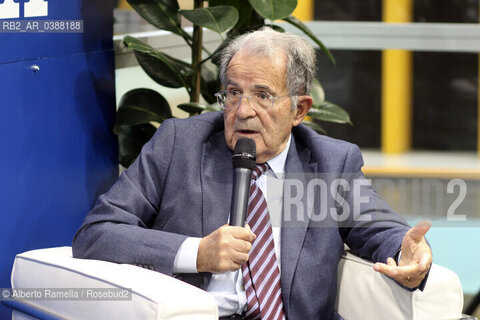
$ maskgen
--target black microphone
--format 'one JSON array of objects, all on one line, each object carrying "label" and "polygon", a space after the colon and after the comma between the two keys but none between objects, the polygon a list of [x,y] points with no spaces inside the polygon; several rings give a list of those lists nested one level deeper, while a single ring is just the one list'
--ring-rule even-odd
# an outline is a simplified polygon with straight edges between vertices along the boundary
[{"label": "black microphone", "polygon": [[234,170],[233,177],[232,202],[231,201],[230,224],[232,226],[240,226],[244,228],[248,206],[248,201],[250,189],[250,185],[252,176],[252,171],[256,165],[256,146],[254,140],[247,138],[241,138],[236,143],[232,160]]}]

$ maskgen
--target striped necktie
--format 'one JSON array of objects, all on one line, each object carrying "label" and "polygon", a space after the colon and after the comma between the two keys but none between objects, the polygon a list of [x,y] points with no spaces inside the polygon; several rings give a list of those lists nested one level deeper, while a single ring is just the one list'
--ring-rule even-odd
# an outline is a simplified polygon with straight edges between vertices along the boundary
[{"label": "striped necktie", "polygon": [[265,163],[256,166],[253,171],[250,189],[250,194],[246,221],[250,226],[253,232],[257,236],[252,245],[248,262],[242,265],[242,272],[245,290],[247,297],[247,310],[245,316],[248,319],[260,319],[264,320],[275,319],[285,319],[281,294],[280,272],[274,248],[273,236],[271,223],[266,201],[264,195],[256,183],[257,178],[268,169],[268,165]]}]

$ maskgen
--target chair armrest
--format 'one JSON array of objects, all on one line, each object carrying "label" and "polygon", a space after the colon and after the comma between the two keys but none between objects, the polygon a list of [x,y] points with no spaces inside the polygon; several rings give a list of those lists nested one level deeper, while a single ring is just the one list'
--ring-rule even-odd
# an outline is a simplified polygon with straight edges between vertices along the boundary
[{"label": "chair armrest", "polygon": [[463,294],[460,282],[456,274],[448,269],[434,264],[432,265],[424,291],[417,290],[413,292],[408,291],[399,286],[395,281],[373,270],[373,263],[346,252],[342,258],[338,268],[338,287],[336,304],[335,308],[340,315],[346,319],[367,319],[372,320],[388,318],[390,320],[410,320],[414,319],[423,320],[437,320],[458,319],[462,318]]},{"label": "chair armrest", "polygon": [[85,301],[74,296],[70,299],[54,299],[36,300],[28,299],[15,301],[29,308],[37,309],[59,318],[80,319],[192,319],[218,320],[218,312],[216,304],[212,296],[206,292],[176,279],[157,272],[126,264],[118,264],[96,260],[76,259],[72,257],[71,246],[54,248],[35,250],[16,255],[11,277],[12,288],[120,288],[132,290],[131,300],[96,300]]}]

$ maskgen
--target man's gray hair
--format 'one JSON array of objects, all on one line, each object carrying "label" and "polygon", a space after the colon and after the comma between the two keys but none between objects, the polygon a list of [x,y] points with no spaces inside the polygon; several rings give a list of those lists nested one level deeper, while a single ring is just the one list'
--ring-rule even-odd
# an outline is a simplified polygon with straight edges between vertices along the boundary
[{"label": "man's gray hair", "polygon": [[[286,86],[290,96],[301,95],[309,95],[315,72],[315,51],[310,42],[303,38],[292,34],[278,32],[269,27],[264,27],[259,30],[241,35],[233,40],[221,53],[220,72],[220,79],[225,86],[227,82],[227,69],[230,62],[234,55],[240,51],[245,51],[251,55],[271,57],[280,54],[285,54],[287,59],[286,82]],[[292,108],[296,108],[297,99],[292,96]]]}]

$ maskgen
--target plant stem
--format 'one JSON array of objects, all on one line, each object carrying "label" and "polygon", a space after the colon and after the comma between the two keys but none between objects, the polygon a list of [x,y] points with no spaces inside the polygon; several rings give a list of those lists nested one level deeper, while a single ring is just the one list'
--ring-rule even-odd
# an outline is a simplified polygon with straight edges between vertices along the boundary
[{"label": "plant stem", "polygon": [[[194,24],[193,32],[192,55],[192,67],[193,71],[192,84],[192,90],[190,94],[190,102],[199,102],[201,81],[201,68],[202,66],[200,62],[202,59],[202,27]],[[194,9],[203,8],[203,0],[194,0]]]}]

